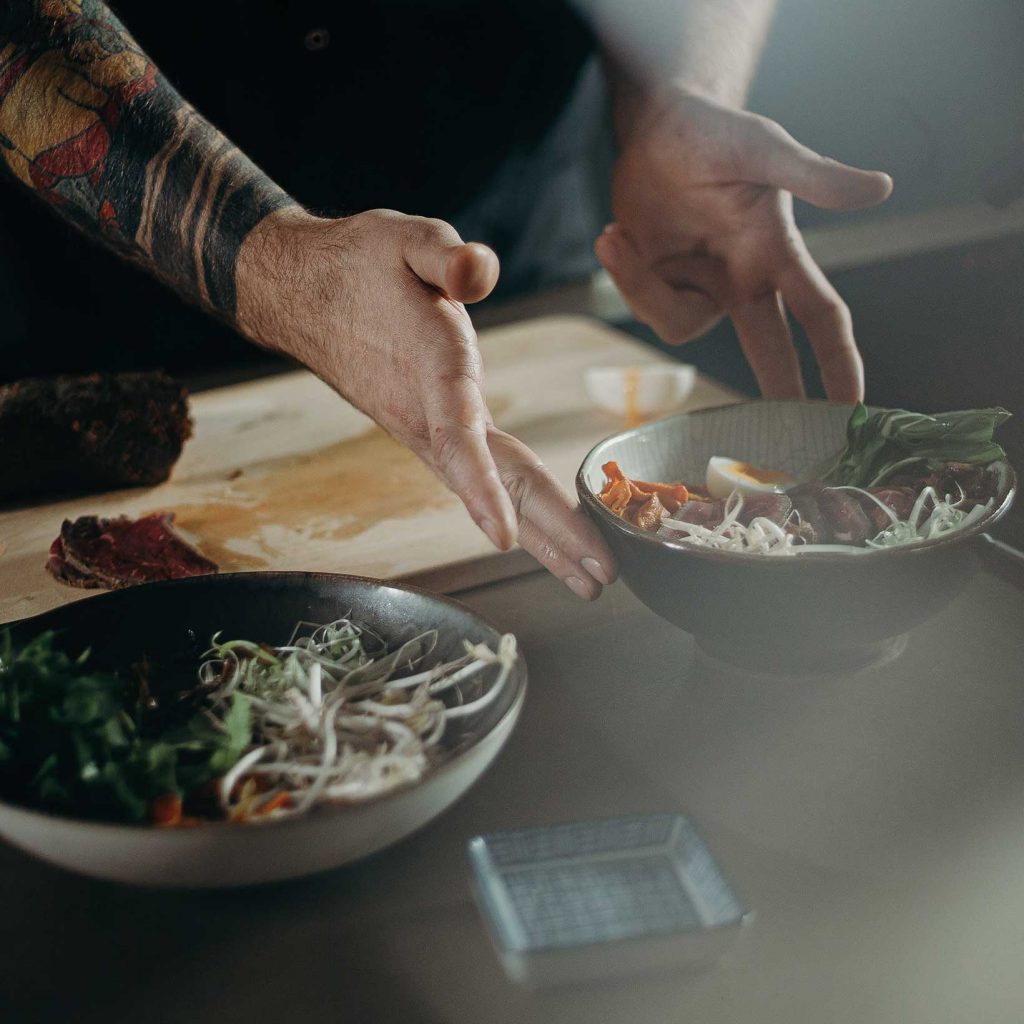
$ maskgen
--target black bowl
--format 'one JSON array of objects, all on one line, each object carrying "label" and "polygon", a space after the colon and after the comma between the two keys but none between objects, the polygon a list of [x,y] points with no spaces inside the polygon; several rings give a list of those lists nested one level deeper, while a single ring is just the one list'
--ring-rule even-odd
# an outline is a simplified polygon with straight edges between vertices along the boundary
[{"label": "black bowl", "polygon": [[575,479],[580,501],[613,550],[625,583],[655,613],[694,635],[705,652],[746,667],[791,670],[847,668],[868,662],[889,646],[885,642],[913,628],[946,606],[974,573],[979,561],[973,540],[1009,509],[1015,493],[1015,476],[1007,463],[998,464],[1003,482],[992,513],[968,528],[912,546],[851,554],[822,552],[783,557],[715,551],[666,540],[631,525],[609,511],[596,496],[604,480],[601,464],[614,459],[627,475],[654,481],[703,480],[708,457],[728,456],[799,475],[843,445],[850,407],[831,403],[756,401],[675,416],[619,433],[599,443],[585,458]]},{"label": "black bowl", "polygon": [[[76,820],[0,801],[0,835],[33,854],[78,872],[136,884],[168,886],[234,886],[285,879],[339,866],[391,844],[427,823],[460,796],[487,768],[511,733],[526,694],[526,667],[521,657],[498,699],[471,717],[453,719],[442,740],[447,756],[418,782],[363,803],[323,808],[304,816],[249,825],[218,821],[187,830]],[[495,647],[501,634],[484,619],[454,601],[412,588],[359,577],[303,572],[264,572],[221,575],[144,585],[85,599],[12,625],[16,646],[50,628],[58,632],[58,644],[72,655],[90,647],[90,665],[119,671],[146,657],[171,678],[195,679],[199,659],[214,632],[280,645],[288,642],[298,621],[323,623],[350,614],[390,640],[436,627],[440,636],[430,661],[453,658],[463,653],[463,639]]]}]

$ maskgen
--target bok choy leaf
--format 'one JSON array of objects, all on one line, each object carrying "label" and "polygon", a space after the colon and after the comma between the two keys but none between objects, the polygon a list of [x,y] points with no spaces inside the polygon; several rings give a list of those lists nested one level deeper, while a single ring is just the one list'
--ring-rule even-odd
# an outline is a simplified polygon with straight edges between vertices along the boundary
[{"label": "bok choy leaf", "polygon": [[897,473],[914,469],[932,471],[952,462],[982,465],[1005,458],[1005,450],[992,438],[996,428],[1010,417],[1011,413],[1000,407],[947,412],[930,415],[895,409],[870,413],[861,402],[854,409],[847,426],[847,443],[828,464],[815,467],[814,476],[833,486],[875,487],[884,483]]}]

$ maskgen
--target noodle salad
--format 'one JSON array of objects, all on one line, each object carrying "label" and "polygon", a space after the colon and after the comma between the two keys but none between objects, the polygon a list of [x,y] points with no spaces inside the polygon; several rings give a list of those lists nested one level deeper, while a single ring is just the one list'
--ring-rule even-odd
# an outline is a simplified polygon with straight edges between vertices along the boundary
[{"label": "noodle salad", "polygon": [[506,633],[494,646],[464,641],[461,655],[437,660],[438,631],[429,630],[407,639],[388,640],[349,616],[325,624],[299,623],[288,644],[275,648],[251,639],[214,637],[191,682],[183,689],[168,684],[160,667],[143,660],[124,675],[92,668],[88,651],[73,659],[56,645],[53,631],[36,636],[15,653],[10,632],[0,633],[0,796],[20,804],[79,817],[185,827],[212,820],[251,822],[298,817],[326,804],[352,804],[372,800],[422,779],[465,739],[445,741],[450,722],[473,719],[501,699],[518,659],[515,637]]},{"label": "noodle salad", "polygon": [[898,410],[880,410],[870,413],[861,403],[850,413],[845,446],[798,478],[783,471],[720,455],[710,456],[702,482],[650,482],[627,476],[615,461],[604,463],[605,483],[597,497],[610,512],[639,528],[667,540],[699,548],[772,556],[822,552],[857,553],[912,545],[934,540],[976,524],[994,509],[1002,488],[1005,453],[992,434],[1010,414],[1000,407],[929,415]]}]

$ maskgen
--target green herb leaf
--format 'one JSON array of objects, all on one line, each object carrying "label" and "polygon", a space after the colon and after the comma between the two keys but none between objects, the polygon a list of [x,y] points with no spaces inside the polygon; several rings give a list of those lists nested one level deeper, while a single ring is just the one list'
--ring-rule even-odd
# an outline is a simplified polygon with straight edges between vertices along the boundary
[{"label": "green herb leaf", "polygon": [[15,801],[81,817],[134,821],[146,821],[151,800],[167,793],[183,795],[226,772],[251,742],[251,718],[248,698],[238,694],[220,724],[204,714],[196,714],[173,736],[150,738],[140,735],[131,707],[134,691],[118,675],[89,668],[84,654],[73,660],[56,646],[53,632],[38,635],[14,653],[10,630],[0,632],[0,794]]},{"label": "green herb leaf", "polygon": [[871,487],[883,484],[896,473],[916,470],[931,471],[951,462],[983,465],[1005,458],[1005,450],[992,439],[995,429],[1009,418],[1010,413],[1000,407],[949,412],[930,415],[898,410],[880,410],[870,415],[863,404],[857,404],[847,425],[847,444],[828,464],[830,468],[815,467],[814,474],[826,483],[835,486]]}]

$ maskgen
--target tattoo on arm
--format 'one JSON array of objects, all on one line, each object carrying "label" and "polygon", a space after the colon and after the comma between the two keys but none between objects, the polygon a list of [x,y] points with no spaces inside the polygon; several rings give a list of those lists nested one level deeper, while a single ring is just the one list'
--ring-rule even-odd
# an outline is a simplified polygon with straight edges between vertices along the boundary
[{"label": "tattoo on arm", "polygon": [[178,95],[101,0],[0,0],[0,67],[0,165],[85,232],[146,267],[187,298],[231,318],[235,311],[235,265],[238,251],[247,234],[265,215],[294,201]]}]

